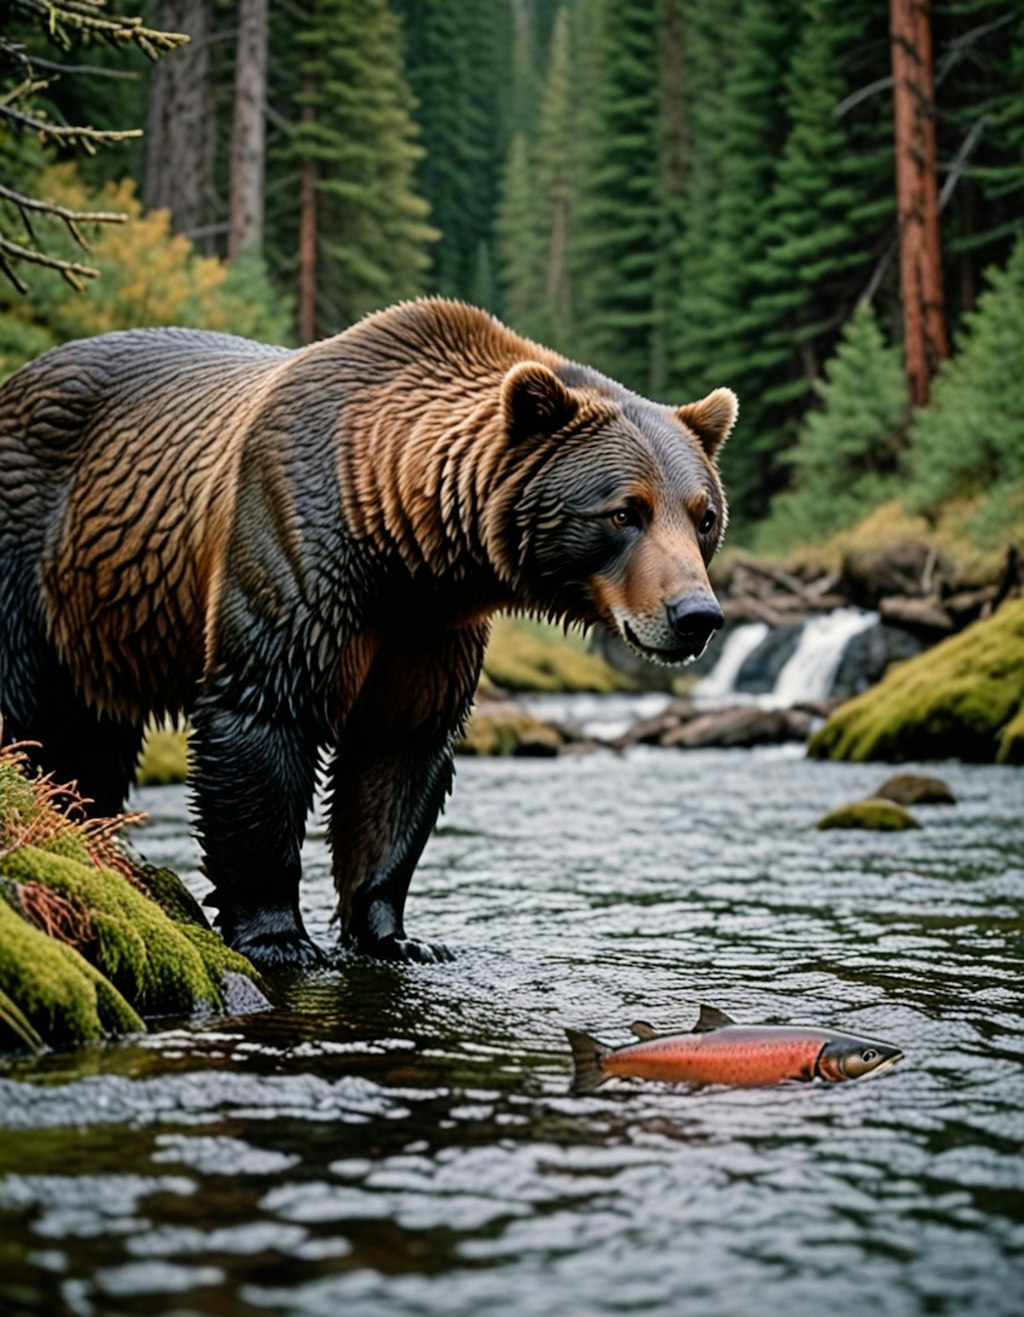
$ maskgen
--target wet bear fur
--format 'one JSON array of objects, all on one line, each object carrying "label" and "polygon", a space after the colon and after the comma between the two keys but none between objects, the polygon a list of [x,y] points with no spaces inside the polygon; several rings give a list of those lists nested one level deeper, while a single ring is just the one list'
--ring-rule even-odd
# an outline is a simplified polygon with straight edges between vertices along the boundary
[{"label": "wet bear fur", "polygon": [[59,347],[19,370],[0,390],[0,702],[4,738],[39,741],[38,763],[61,780],[76,780],[98,815],[123,806],[147,720],[185,714],[191,719],[190,776],[194,817],[224,938],[264,966],[319,958],[299,916],[300,846],[318,775],[322,773],[343,937],[350,947],[388,959],[443,959],[446,949],[407,937],[402,916],[410,878],[453,779],[452,746],[470,710],[494,611],[524,609],[614,629],[641,654],[672,664],[699,653],[722,618],[705,573],[727,519],[714,457],[736,418],[736,399],[727,388],[678,409],[654,403],[512,332],[484,312],[436,298],[378,312],[337,336],[293,352],[207,331],[152,329],[113,333]]}]

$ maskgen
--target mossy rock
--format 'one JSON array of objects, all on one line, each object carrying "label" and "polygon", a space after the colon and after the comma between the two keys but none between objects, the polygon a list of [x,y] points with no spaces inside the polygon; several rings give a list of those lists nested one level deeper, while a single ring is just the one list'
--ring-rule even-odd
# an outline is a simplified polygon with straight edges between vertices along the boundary
[{"label": "mossy rock", "polygon": [[886,760],[891,762],[952,758],[976,762],[1020,762],[1024,752],[1024,600],[1007,601],[992,617],[976,622],[958,634],[890,670],[878,685],[840,706],[808,741],[809,756],[853,761]]},{"label": "mossy rock", "polygon": [[956,801],[954,794],[945,782],[937,778],[926,775],[913,773],[903,773],[890,778],[874,793],[875,797],[892,801],[905,807],[926,804],[954,805]]},{"label": "mossy rock", "polygon": [[25,845],[6,857],[3,863],[4,875],[18,883],[38,883],[60,895],[76,900],[87,910],[95,940],[94,964],[142,1014],[184,1014],[203,1007],[217,1009],[221,1001],[216,980],[185,928],[179,927],[160,907],[112,869],[96,868]]},{"label": "mossy rock", "polygon": [[559,753],[563,739],[556,729],[518,708],[508,705],[497,705],[489,708],[475,710],[463,735],[456,745],[456,753],[477,756],[553,757]]},{"label": "mossy rock", "polygon": [[998,763],[1019,765],[1024,764],[1024,704],[1015,717],[1008,722],[1001,732],[998,751],[996,757]]},{"label": "mossy rock", "polygon": [[147,734],[136,770],[136,781],[139,786],[154,786],[179,784],[187,779],[187,735],[184,730],[166,726],[151,729]]},{"label": "mossy rock", "polygon": [[819,819],[815,826],[820,830],[845,829],[857,829],[877,831],[894,831],[918,828],[919,824],[908,810],[892,801],[875,798],[870,798],[833,809]]},{"label": "mossy rock", "polygon": [[498,617],[495,621],[484,664],[484,673],[495,686],[515,691],[584,692],[608,693],[632,688],[632,684],[603,659],[589,651],[580,636],[564,634],[558,627],[524,618]]},{"label": "mossy rock", "polygon": [[[46,1046],[101,1039],[110,1035],[146,1031],[144,1021],[112,983],[75,949],[39,931],[0,898],[0,995],[14,1010],[3,1013],[10,1032],[7,1039],[0,1035],[0,1044],[12,1043],[37,1051]],[[28,1035],[16,1026],[19,1018],[30,1026]]]}]

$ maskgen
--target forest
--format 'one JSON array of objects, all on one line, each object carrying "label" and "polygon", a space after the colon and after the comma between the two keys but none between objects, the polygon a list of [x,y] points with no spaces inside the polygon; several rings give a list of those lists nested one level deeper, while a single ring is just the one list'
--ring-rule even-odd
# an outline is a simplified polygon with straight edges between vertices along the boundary
[{"label": "forest", "polygon": [[[721,461],[733,513],[729,542],[780,553],[855,525],[880,507],[921,518],[993,553],[1024,526],[1024,7],[1016,0],[793,0],[154,0],[9,1],[0,48],[0,375],[58,341],[130,325],[188,323],[295,344],[340,331],[371,309],[426,292],[461,298],[491,310],[516,329],[659,400],[683,402],[727,383],[741,398],[741,422]],[[927,282],[907,294],[908,229],[921,229],[916,268]],[[925,191],[901,194],[901,159]]]}]

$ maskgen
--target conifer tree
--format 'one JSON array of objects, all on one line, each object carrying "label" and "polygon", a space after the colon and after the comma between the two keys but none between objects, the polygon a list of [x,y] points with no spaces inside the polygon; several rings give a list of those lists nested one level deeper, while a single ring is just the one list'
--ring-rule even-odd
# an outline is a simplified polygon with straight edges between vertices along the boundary
[{"label": "conifer tree", "polygon": [[420,127],[423,152],[416,170],[416,189],[431,205],[431,219],[442,235],[433,249],[428,282],[431,289],[449,296],[468,298],[475,279],[481,244],[486,243],[492,226],[505,143],[498,123],[500,88],[497,63],[501,27],[500,18],[508,0],[483,0],[469,7],[460,0],[398,0],[407,81],[416,100],[414,115]]},{"label": "conifer tree", "polygon": [[[416,131],[399,53],[397,21],[386,0],[309,0],[306,25],[297,35],[301,90],[295,98],[302,114],[291,148],[293,158],[315,173],[316,308],[313,323],[315,335],[337,332],[373,308],[421,292],[429,259],[428,246],[438,236],[428,223],[428,204],[413,191],[413,172],[422,150],[414,141]],[[300,323],[303,309],[303,290],[300,285]]]},{"label": "conifer tree", "polygon": [[891,126],[888,104],[875,99],[862,102],[854,112],[841,116],[837,113],[845,98],[865,82],[862,61],[874,49],[887,49],[886,13],[879,7],[849,5],[846,0],[804,0],[799,33],[786,78],[787,133],[762,229],[765,258],[752,269],[757,284],[750,303],[757,345],[747,357],[753,389],[763,407],[756,435],[750,436],[738,460],[745,462],[738,494],[750,516],[763,513],[769,496],[783,484],[785,469],[775,458],[794,440],[800,416],[812,398],[815,383],[843,325],[862,292],[876,254],[893,221]]},{"label": "conifer tree", "polygon": [[977,309],[966,316],[958,352],[947,362],[933,387],[931,405],[917,413],[911,431],[910,500],[917,509],[932,510],[953,497],[990,492],[995,486],[1002,496],[1015,491],[1019,501],[1024,493],[1024,397],[1019,384],[1024,375],[1024,235],[1017,242],[1006,267],[989,271],[987,290],[980,296]]},{"label": "conifer tree", "polygon": [[597,62],[599,81],[578,211],[580,231],[574,242],[574,263],[580,274],[583,311],[579,332],[580,350],[595,364],[638,390],[648,391],[651,386],[655,320],[655,278],[660,217],[660,91],[657,77],[659,24],[657,8],[645,0],[606,0],[600,5]]},{"label": "conifer tree", "polygon": [[567,248],[575,201],[575,181],[573,151],[575,136],[574,111],[576,101],[570,52],[568,10],[564,5],[558,14],[551,41],[546,83],[537,130],[533,186],[542,270],[542,294],[530,332],[540,340],[557,348],[568,350],[571,333],[571,303]]},{"label": "conifer tree", "polygon": [[534,196],[533,176],[524,134],[518,132],[512,140],[502,185],[501,198],[496,224],[502,292],[501,303],[505,319],[520,333],[536,336],[537,310],[543,298],[545,258],[544,240]]},{"label": "conifer tree", "polygon": [[814,388],[819,404],[806,413],[797,444],[785,457],[793,469],[792,489],[776,497],[766,529],[774,545],[824,538],[867,514],[875,506],[900,491],[908,409],[901,353],[886,343],[871,306],[863,302],[845,325],[834,356],[825,364],[823,380]]}]

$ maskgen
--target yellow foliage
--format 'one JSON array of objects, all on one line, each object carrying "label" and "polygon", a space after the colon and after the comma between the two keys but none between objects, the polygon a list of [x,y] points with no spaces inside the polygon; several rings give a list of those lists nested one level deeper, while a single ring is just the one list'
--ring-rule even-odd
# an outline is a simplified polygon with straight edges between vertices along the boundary
[{"label": "yellow foliage", "polygon": [[[74,210],[119,211],[127,216],[125,224],[84,224],[80,227],[89,245],[87,259],[100,273],[78,293],[54,271],[34,272],[29,293],[23,297],[0,289],[0,378],[47,347],[73,339],[126,328],[165,325],[193,326],[284,342],[290,335],[290,313],[284,300],[270,288],[261,264],[231,268],[216,257],[199,255],[186,237],[172,233],[169,210],[144,211],[131,179],[105,185],[98,193],[89,191],[71,163],[48,166],[43,175],[39,191],[51,201]],[[48,235],[47,247],[59,256],[79,258],[83,255],[63,229]]]}]

